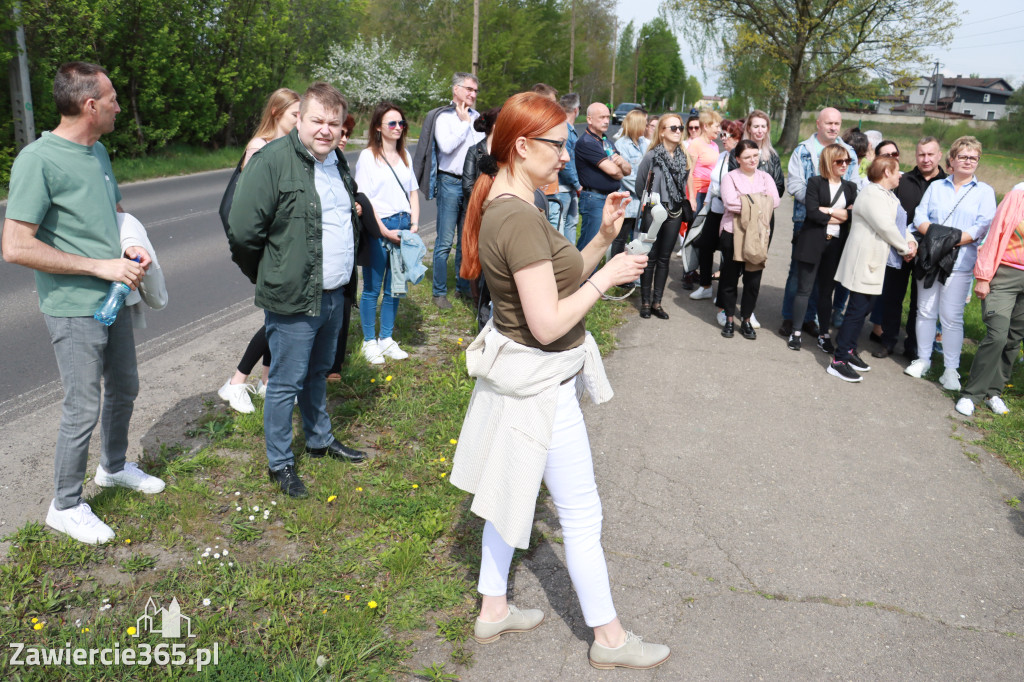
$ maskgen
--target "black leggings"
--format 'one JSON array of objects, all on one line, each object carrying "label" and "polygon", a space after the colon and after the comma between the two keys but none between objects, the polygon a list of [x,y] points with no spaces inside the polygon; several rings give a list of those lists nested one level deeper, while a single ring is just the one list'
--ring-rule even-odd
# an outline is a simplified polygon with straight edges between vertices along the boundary
[{"label": "black leggings", "polygon": [[254,334],[247,347],[237,368],[239,372],[247,376],[252,372],[258,360],[262,357],[264,366],[269,367],[271,363],[271,355],[266,335],[266,329],[264,325]]},{"label": "black leggings", "polygon": [[709,208],[701,233],[697,239],[699,278],[699,285],[704,288],[710,287],[712,283],[714,255],[719,248],[719,228],[724,214],[714,213]]},{"label": "black leggings", "polygon": [[747,270],[744,262],[733,260],[734,250],[734,233],[722,231],[719,240],[719,248],[722,252],[721,272],[717,300],[717,305],[723,309],[727,317],[734,317],[737,294],[738,284],[741,273],[743,278],[743,290],[740,315],[743,320],[749,319],[754,312],[759,292],[763,270]]},{"label": "black leggings", "polygon": [[678,236],[682,221],[682,214],[674,218],[667,218],[660,227],[656,241],[648,255],[648,263],[641,277],[641,303],[660,305],[668,275],[670,257]]}]

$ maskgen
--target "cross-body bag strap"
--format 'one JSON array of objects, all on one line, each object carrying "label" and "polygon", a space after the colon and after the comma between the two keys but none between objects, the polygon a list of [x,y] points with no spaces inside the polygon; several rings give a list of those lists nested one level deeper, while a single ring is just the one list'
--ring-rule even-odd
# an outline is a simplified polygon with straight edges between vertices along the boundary
[{"label": "cross-body bag strap", "polygon": [[397,174],[394,169],[383,155],[382,158],[386,164],[402,190],[403,193],[406,197],[411,209],[411,199],[409,194],[399,178],[398,178]]},{"label": "cross-body bag strap", "polygon": [[963,200],[974,188],[977,184],[974,184],[964,193],[956,203],[952,209],[947,215],[946,218],[939,224],[947,225],[949,219],[953,214],[956,210],[959,205]]},{"label": "cross-body bag strap", "polygon": [[832,198],[830,205],[830,207],[834,207],[838,200],[843,193],[844,187],[841,180],[839,187],[836,193]]}]

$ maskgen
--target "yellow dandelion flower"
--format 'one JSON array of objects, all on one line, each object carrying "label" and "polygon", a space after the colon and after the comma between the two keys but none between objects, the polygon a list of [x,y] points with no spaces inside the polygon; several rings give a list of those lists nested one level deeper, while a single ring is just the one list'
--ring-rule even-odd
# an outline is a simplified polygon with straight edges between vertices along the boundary
[{"label": "yellow dandelion flower", "polygon": [[87,633],[91,630],[90,629],[86,627],[81,629],[81,633]]},{"label": "yellow dandelion flower", "polygon": [[446,460],[446,458],[442,456],[442,457],[439,458],[439,462],[445,462]]},{"label": "yellow dandelion flower", "polygon": [[129,627],[128,627],[126,631],[128,635],[132,635],[132,636],[136,634],[136,628],[133,626]]},{"label": "yellow dandelion flower", "polygon": [[357,487],[356,490],[358,492],[364,491],[362,487]]},{"label": "yellow dandelion flower", "polygon": [[378,605],[376,601],[369,601],[367,606],[371,609],[376,609]]},{"label": "yellow dandelion flower", "polygon": [[125,544],[131,544],[131,539],[125,539]]},{"label": "yellow dandelion flower", "polygon": [[375,379],[371,379],[370,381],[371,383],[375,383]]},{"label": "yellow dandelion flower", "polygon": [[393,379],[392,375],[389,375],[385,377],[385,381],[389,382]]},{"label": "yellow dandelion flower", "polygon": [[445,478],[447,474],[445,473],[447,472],[442,472],[440,475],[441,478]]},{"label": "yellow dandelion flower", "polygon": [[327,499],[327,503],[333,502],[337,497],[336,495],[330,495]]},{"label": "yellow dandelion flower", "polygon": [[31,620],[31,623],[36,623],[38,622],[38,618],[33,617]]},{"label": "yellow dandelion flower", "polygon": [[459,344],[463,343],[463,338],[459,336],[458,341]]},{"label": "yellow dandelion flower", "polygon": [[325,614],[327,613],[328,609],[324,608],[326,609],[323,609],[322,613]]},{"label": "yellow dandelion flower", "polygon": [[449,441],[451,445],[456,445],[458,441],[454,438],[453,438]]},{"label": "yellow dandelion flower", "polygon": [[33,629],[38,631],[42,629],[44,625],[43,623],[35,623],[37,624],[33,625]]},{"label": "yellow dandelion flower", "polygon": [[1007,389],[1008,388],[1011,388],[1015,385],[1011,384],[1006,384]]},{"label": "yellow dandelion flower", "polygon": [[412,484],[412,488],[415,489],[417,489],[419,487],[418,484]]},{"label": "yellow dandelion flower", "polygon": [[346,594],[345,596],[344,594],[344,600],[346,601],[350,601],[351,599],[351,595]]}]

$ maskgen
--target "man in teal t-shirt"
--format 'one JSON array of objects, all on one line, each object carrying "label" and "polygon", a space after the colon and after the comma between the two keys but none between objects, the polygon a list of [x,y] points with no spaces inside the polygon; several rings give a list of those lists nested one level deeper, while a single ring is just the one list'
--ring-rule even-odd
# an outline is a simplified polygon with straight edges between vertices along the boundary
[{"label": "man in teal t-shirt", "polygon": [[149,494],[163,491],[164,482],[141,471],[135,463],[126,463],[128,428],[139,383],[130,315],[121,314],[109,328],[93,318],[113,282],[122,282],[135,289],[152,258],[143,248],[130,247],[122,254],[116,215],[121,197],[106,150],[98,140],[102,134],[112,132],[119,108],[115,91],[104,69],[84,62],[68,62],[59,68],[54,81],[54,96],[61,124],[19,152],[12,168],[2,246],[4,260],[34,269],[40,304],[55,352],[65,396],[55,456],[55,495],[45,519],[50,526],[82,542],[99,545],[114,538],[114,532],[94,514],[81,497],[87,467],[89,440],[101,414],[101,381],[104,389],[102,451],[95,479],[99,486],[123,486]]}]

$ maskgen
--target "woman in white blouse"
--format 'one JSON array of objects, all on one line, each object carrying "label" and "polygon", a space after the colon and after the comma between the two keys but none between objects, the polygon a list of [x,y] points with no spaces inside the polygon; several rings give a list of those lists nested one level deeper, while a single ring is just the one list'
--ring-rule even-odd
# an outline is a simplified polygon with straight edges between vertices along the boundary
[{"label": "woman in white blouse", "polygon": [[[399,300],[391,294],[391,271],[384,239],[401,244],[401,230],[417,232],[419,214],[418,185],[413,173],[411,157],[405,147],[408,125],[402,110],[390,102],[383,102],[377,106],[371,117],[368,147],[361,152],[357,161],[355,179],[360,191],[368,197],[379,220],[381,237],[369,245],[371,265],[363,267],[363,290],[359,307],[364,339],[361,352],[371,364],[383,364],[386,358],[401,360],[409,356],[392,338]],[[377,303],[382,291],[379,337],[377,333]]]}]

